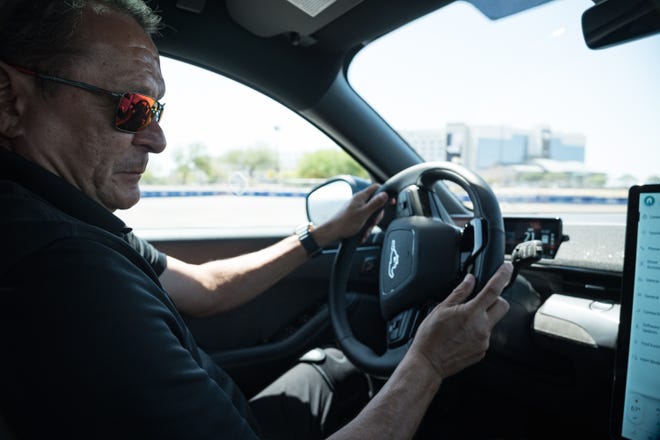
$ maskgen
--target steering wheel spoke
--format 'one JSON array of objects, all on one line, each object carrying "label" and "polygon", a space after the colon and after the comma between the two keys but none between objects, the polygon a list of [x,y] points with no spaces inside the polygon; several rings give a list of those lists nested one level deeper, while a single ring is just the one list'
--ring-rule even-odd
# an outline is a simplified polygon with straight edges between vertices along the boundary
[{"label": "steering wheel spoke", "polygon": [[488,241],[488,232],[487,234],[488,224],[485,218],[473,218],[468,223],[463,230],[461,238],[460,253],[461,251],[461,263],[460,278],[472,271],[473,266],[476,259],[486,246]]},{"label": "steering wheel spoke", "polygon": [[426,188],[419,187],[418,185],[410,185],[399,192],[397,196],[396,217],[397,218],[416,216],[422,216],[433,217],[437,215],[437,211],[434,206],[431,206],[429,198],[429,193]]}]

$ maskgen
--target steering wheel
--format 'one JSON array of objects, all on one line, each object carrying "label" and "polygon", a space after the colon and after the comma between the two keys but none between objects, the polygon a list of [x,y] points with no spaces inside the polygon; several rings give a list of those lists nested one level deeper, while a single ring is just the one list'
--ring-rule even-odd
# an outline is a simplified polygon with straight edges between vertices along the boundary
[{"label": "steering wheel", "polygon": [[[381,376],[389,375],[402,359],[410,344],[417,326],[432,307],[447,297],[468,271],[473,273],[477,281],[474,293],[479,291],[504,260],[504,232],[502,215],[496,198],[489,186],[482,178],[462,166],[446,162],[427,162],[407,168],[387,180],[376,193],[384,192],[397,199],[396,205],[387,209],[395,211],[386,229],[381,252],[379,272],[379,298],[381,313],[386,323],[386,348],[384,353],[376,353],[353,336],[346,310],[346,292],[352,259],[363,232],[342,241],[332,268],[329,299],[330,314],[335,334],[346,356],[362,371]],[[433,190],[440,180],[456,183],[467,193],[473,206],[473,218],[460,228],[434,195]]]}]

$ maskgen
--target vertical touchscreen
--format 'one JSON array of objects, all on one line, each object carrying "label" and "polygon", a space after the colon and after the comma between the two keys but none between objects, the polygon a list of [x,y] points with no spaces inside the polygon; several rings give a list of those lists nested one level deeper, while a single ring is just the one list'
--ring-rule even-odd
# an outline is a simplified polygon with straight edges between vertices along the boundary
[{"label": "vertical touchscreen", "polygon": [[622,437],[632,439],[660,439],[660,192],[650,193],[641,192],[638,196],[638,215],[635,265],[629,339],[629,345],[621,433]]}]

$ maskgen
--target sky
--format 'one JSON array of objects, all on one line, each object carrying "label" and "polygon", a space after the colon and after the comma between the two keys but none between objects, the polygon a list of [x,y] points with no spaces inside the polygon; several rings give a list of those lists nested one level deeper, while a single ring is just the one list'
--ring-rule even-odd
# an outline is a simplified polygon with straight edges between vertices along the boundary
[{"label": "sky", "polygon": [[[457,2],[369,45],[357,55],[349,71],[350,84],[397,130],[442,129],[447,123],[460,122],[476,125],[507,125],[526,130],[538,125],[549,125],[555,132],[584,134],[586,141],[586,168],[616,175],[631,174],[643,179],[651,175],[660,175],[660,34],[603,50],[589,50],[583,41],[580,22],[581,13],[594,3],[590,0],[561,0],[494,22],[488,20],[469,4]],[[180,63],[164,59],[162,67],[168,90],[164,100],[167,105],[162,125],[168,137],[170,149],[193,142],[201,142],[217,151],[258,145],[275,141],[281,149],[300,150],[332,145],[330,141],[291,112],[244,87],[205,71],[189,72]],[[207,119],[199,119],[200,112],[190,109],[203,109]],[[166,154],[160,163],[164,166],[169,161]]]}]

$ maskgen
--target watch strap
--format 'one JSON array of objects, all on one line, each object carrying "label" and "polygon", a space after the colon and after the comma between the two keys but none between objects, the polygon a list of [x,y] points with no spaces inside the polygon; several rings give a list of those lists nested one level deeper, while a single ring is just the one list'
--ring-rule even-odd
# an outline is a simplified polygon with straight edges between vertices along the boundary
[{"label": "watch strap", "polygon": [[311,230],[313,229],[313,223],[308,223],[300,226],[296,229],[296,233],[298,237],[301,244],[307,253],[308,257],[313,257],[319,254],[322,249],[311,234]]}]

